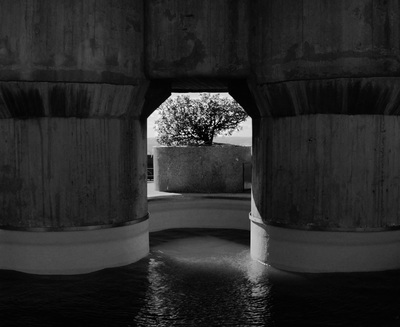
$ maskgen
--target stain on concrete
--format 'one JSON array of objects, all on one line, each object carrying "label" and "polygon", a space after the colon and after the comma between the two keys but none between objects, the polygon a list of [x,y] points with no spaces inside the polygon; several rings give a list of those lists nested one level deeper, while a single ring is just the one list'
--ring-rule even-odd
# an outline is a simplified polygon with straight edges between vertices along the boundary
[{"label": "stain on concrete", "polygon": [[373,1],[367,1],[367,2],[363,8],[362,16],[364,20],[364,22],[368,25],[373,26]]},{"label": "stain on concrete", "polygon": [[[21,75],[20,71],[16,70],[8,69],[2,69],[0,72],[0,78],[3,80],[7,80],[16,81],[21,79]],[[1,62],[0,64],[1,66]]]},{"label": "stain on concrete", "polygon": [[74,57],[70,55],[66,55],[64,58],[64,60],[62,64],[62,66],[67,67],[73,67],[77,65],[77,63]]},{"label": "stain on concrete", "polygon": [[390,47],[391,42],[392,30],[389,17],[389,13],[386,11],[384,26],[384,48],[389,49]]},{"label": "stain on concrete", "polygon": [[166,9],[164,12],[164,15],[169,19],[167,20],[172,21],[177,17],[176,13],[172,13],[170,9]]},{"label": "stain on concrete", "polygon": [[126,20],[127,25],[125,30],[127,31],[131,29],[133,29],[135,32],[140,33],[142,32],[142,27],[141,22],[127,17]]},{"label": "stain on concrete", "polygon": [[293,45],[286,51],[286,57],[285,55],[284,61],[285,63],[288,62],[296,60],[298,58],[298,54],[299,44],[297,43]]},{"label": "stain on concrete", "polygon": [[348,114],[352,115],[363,114],[399,114],[399,109],[397,104],[400,100],[399,87],[398,83],[393,84],[394,80],[390,78],[382,78],[379,82],[375,79],[360,79],[339,79],[302,81],[285,83],[268,84],[264,86],[263,91],[264,96],[268,99],[271,114],[275,117],[322,113],[327,114]]},{"label": "stain on concrete", "polygon": [[3,101],[12,117],[24,118],[31,117],[43,117],[45,113],[42,97],[38,90],[33,88],[25,89],[19,88],[15,83],[12,87],[3,86],[5,85],[0,86],[0,90],[2,97]]},{"label": "stain on concrete", "polygon": [[3,165],[0,169],[0,225],[5,226],[17,226],[22,223],[21,219],[20,214],[22,208],[26,207],[26,203],[21,200],[21,193],[23,186],[23,180],[17,176],[16,172],[14,168],[8,165]]},{"label": "stain on concrete", "polygon": [[180,29],[183,31],[193,31],[194,28],[196,24],[195,17],[193,14],[180,14],[180,18],[179,21],[180,25]]},{"label": "stain on concrete", "polygon": [[316,54],[315,47],[306,41],[303,45],[303,57],[308,58],[315,58]]},{"label": "stain on concrete", "polygon": [[137,79],[133,78],[122,73],[107,71],[102,71],[100,75],[100,82],[112,84],[136,85],[137,83]]},{"label": "stain on concrete", "polygon": [[49,56],[41,58],[42,59],[33,62],[34,65],[36,66],[53,67],[55,66],[55,62],[54,55],[49,55]]},{"label": "stain on concrete", "polygon": [[300,223],[300,211],[298,207],[294,204],[292,204],[292,205],[288,213],[289,213],[289,221],[291,224],[295,224],[295,225]]},{"label": "stain on concrete", "polygon": [[357,7],[352,10],[352,12],[353,16],[360,20],[361,20],[366,24],[370,26],[374,25],[373,24],[373,2],[371,1],[367,1],[363,7]]},{"label": "stain on concrete", "polygon": [[120,66],[119,65],[118,58],[117,54],[112,54],[114,55],[107,56],[105,60],[107,66],[116,67]]},{"label": "stain on concrete", "polygon": [[66,100],[67,102],[65,91],[65,87],[57,85],[55,86],[49,90],[49,100],[50,112],[50,116],[55,117],[66,117],[67,115]]},{"label": "stain on concrete", "polygon": [[3,66],[7,66],[12,65],[16,63],[17,56],[15,55],[11,49],[10,43],[8,37],[5,37],[0,39],[0,65]]},{"label": "stain on concrete", "polygon": [[74,106],[76,109],[75,115],[78,117],[82,118],[86,118],[90,116],[91,102],[90,96],[86,90],[78,90],[76,93]]},{"label": "stain on concrete", "polygon": [[96,52],[99,47],[97,43],[95,38],[91,38],[89,41],[89,45],[92,53],[93,58],[94,57],[96,56]]},{"label": "stain on concrete", "polygon": [[198,39],[194,33],[187,33],[183,40],[189,43],[193,43],[192,49],[189,55],[182,57],[178,60],[172,62],[172,66],[179,71],[184,70],[184,71],[196,69],[197,65],[203,63],[207,55],[206,52],[206,48],[200,39]]}]

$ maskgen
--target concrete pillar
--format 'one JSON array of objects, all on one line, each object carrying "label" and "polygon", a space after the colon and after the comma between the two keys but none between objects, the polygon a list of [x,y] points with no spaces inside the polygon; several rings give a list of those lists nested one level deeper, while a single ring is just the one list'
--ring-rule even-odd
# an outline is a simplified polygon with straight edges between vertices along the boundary
[{"label": "concrete pillar", "polygon": [[398,134],[399,126],[399,91],[398,38],[400,10],[396,1],[352,1],[342,0],[334,1],[256,0],[250,4],[254,18],[251,27],[252,63],[254,67],[254,81],[249,86],[259,110],[253,113],[253,166],[252,233],[251,250],[253,257],[278,268],[295,271],[328,272],[373,271],[400,268],[400,222],[399,189],[400,146]]},{"label": "concrete pillar", "polygon": [[100,1],[70,2],[49,0],[16,2],[7,0],[0,3],[0,237],[0,268],[40,274],[65,274],[84,273],[104,268],[129,264],[148,254],[148,235],[146,183],[146,118],[154,100],[151,95],[159,89],[147,81],[143,72],[144,32],[144,3],[140,1]]},{"label": "concrete pillar", "polygon": [[[88,272],[104,268],[129,264],[148,254],[148,242],[146,160],[146,119],[119,116],[129,108],[130,101],[111,97],[124,88],[124,96],[129,99],[129,89],[133,92],[134,87],[95,85],[70,85],[31,83],[3,83],[3,102],[13,117],[0,120],[0,223],[1,229],[0,268],[43,274],[64,274]],[[28,107],[18,106],[23,88],[30,94],[37,92],[37,98],[43,100],[42,106],[27,98]],[[45,112],[75,111],[76,117],[34,117],[41,110]],[[58,94],[55,103],[46,100],[46,95],[54,93]],[[88,98],[98,106],[92,107],[89,102],[85,102]],[[9,91],[5,98],[4,87]],[[18,110],[24,111],[23,115],[18,114]]]},{"label": "concrete pillar", "polygon": [[400,267],[399,226],[400,166],[400,143],[397,135],[400,127],[400,119],[396,117],[373,115],[354,116],[318,114],[294,117],[255,119],[253,131],[255,139],[253,152],[254,156],[253,195],[251,216],[252,224],[252,254],[254,258],[285,270],[315,272],[350,271],[366,271],[396,269]]}]

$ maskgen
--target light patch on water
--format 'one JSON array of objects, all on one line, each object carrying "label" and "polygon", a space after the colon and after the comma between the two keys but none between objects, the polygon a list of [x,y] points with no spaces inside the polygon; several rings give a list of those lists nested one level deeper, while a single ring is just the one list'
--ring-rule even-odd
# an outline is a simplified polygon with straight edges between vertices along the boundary
[{"label": "light patch on water", "polygon": [[249,246],[212,236],[194,236],[172,240],[152,248],[148,271],[149,287],[146,296],[146,304],[134,321],[141,326],[178,326],[187,323],[187,317],[192,317],[191,325],[200,326],[208,326],[218,321],[234,326],[255,326],[264,325],[269,318],[270,296],[270,285],[266,281],[267,267],[250,259]]},{"label": "light patch on water", "polygon": [[282,271],[261,263],[252,259],[250,255],[249,246],[226,240],[212,236],[192,236],[173,240],[154,247],[152,248],[152,252],[164,255],[181,262],[195,264],[199,266],[205,267],[213,265],[228,269],[235,269],[245,273],[250,281],[255,282],[267,275],[272,278],[296,280],[299,279],[304,279],[304,276],[294,273]]},{"label": "light patch on water", "polygon": [[161,251],[166,254],[173,256],[177,259],[200,258],[207,258],[228,255],[232,255],[232,253],[236,253],[244,250],[248,250],[248,246],[225,240],[212,236],[196,236],[173,240],[153,248],[152,251]]}]

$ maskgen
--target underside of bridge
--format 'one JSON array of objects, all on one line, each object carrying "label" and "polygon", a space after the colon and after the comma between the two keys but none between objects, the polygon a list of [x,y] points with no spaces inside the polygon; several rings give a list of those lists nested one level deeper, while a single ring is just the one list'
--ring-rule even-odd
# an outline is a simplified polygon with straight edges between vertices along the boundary
[{"label": "underside of bridge", "polygon": [[326,1],[316,0],[112,0],[65,1],[3,0],[0,6],[0,268],[45,274],[81,273],[132,263],[148,254],[148,215],[146,185],[146,118],[173,92],[228,91],[253,118],[253,178],[251,220],[251,251],[254,259],[285,270],[317,272],[366,271],[400,269],[400,42],[400,9],[397,1],[349,0]]}]

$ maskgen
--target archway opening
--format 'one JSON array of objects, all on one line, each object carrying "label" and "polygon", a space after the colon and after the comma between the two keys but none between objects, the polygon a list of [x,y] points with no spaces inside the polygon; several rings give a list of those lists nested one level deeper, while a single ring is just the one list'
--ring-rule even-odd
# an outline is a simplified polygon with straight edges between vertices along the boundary
[{"label": "archway opening", "polygon": [[[160,311],[171,303],[177,304],[175,308],[181,312],[191,311],[192,304],[188,300],[181,302],[178,294],[185,294],[189,297],[195,298],[208,297],[207,313],[204,317],[213,316],[213,320],[217,319],[214,312],[217,307],[221,307],[221,298],[227,299],[227,303],[223,310],[235,307],[239,317],[244,316],[245,311],[251,311],[254,321],[263,321],[264,318],[251,308],[254,292],[269,294],[269,286],[262,279],[266,268],[251,260],[249,251],[250,239],[248,213],[250,209],[251,161],[242,166],[243,181],[241,194],[209,194],[199,193],[195,194],[156,192],[154,188],[154,179],[148,182],[151,262],[149,269],[149,281],[151,286],[146,294],[146,302]],[[243,124],[241,130],[229,136],[217,136],[213,142],[251,147],[252,142],[252,119],[250,115]],[[227,88],[188,88],[188,84],[180,83],[180,87],[171,88],[171,98],[187,94],[192,98],[198,98],[200,93],[219,93],[221,97],[231,97]],[[147,119],[148,155],[154,155],[153,146],[157,146],[154,124],[159,115],[156,109]],[[219,288],[218,296],[215,296],[215,302],[210,301],[211,290],[206,287]],[[237,310],[237,299],[242,303],[249,303]],[[265,306],[261,310],[264,314],[269,309]],[[139,316],[146,317],[146,309]],[[243,286],[238,286],[238,279]],[[240,295],[233,295],[238,290]],[[235,284],[234,291],[231,284]]]},{"label": "archway opening", "polygon": [[[147,167],[148,189],[150,191],[154,190],[154,148],[163,144],[157,131],[157,122],[161,119],[159,106],[147,119]],[[252,142],[252,120],[250,116],[246,116],[248,117],[242,122],[231,133],[217,133],[211,142],[215,145],[223,146],[226,145],[234,145],[238,147],[246,147],[251,148]],[[172,92],[171,96],[166,101],[171,99],[175,101],[179,98],[187,97],[191,100],[201,101],[201,96],[205,94],[208,96],[215,96],[224,101],[235,101],[228,92]],[[242,163],[240,174],[241,174],[243,190],[245,192],[250,192],[251,188],[251,157],[250,160]]]},{"label": "archway opening", "polygon": [[[231,137],[217,136],[216,143],[228,143],[238,145],[245,145],[250,147],[252,144],[252,118],[258,116],[258,111],[256,102],[250,89],[248,81],[244,79],[234,80],[207,78],[176,78],[165,80],[152,80],[145,97],[145,101],[142,113],[143,117],[147,119],[147,161],[149,180],[152,181],[154,177],[152,164],[153,146],[157,146],[157,136],[154,130],[154,123],[157,118],[157,110],[169,97],[176,97],[180,95],[186,95],[196,98],[202,93],[217,93],[224,97],[233,98],[246,112],[249,116],[247,120],[241,125],[241,130],[232,134]],[[243,183],[243,190],[250,191],[251,185],[252,166],[251,161],[242,167]]]},{"label": "archway opening", "polygon": [[[249,116],[243,124],[241,130],[229,136],[217,136],[215,140],[217,143],[230,144],[251,148],[252,142],[252,117],[257,117],[257,110],[256,105],[246,80],[235,80],[231,81],[208,79],[185,79],[183,80],[160,80],[151,82],[144,106],[143,112],[147,120],[147,146],[148,163],[153,164],[147,168],[150,176],[148,183],[148,197],[150,244],[154,238],[154,233],[166,230],[200,229],[215,230],[228,230],[227,237],[235,230],[244,233],[248,248],[250,246],[249,237],[250,223],[248,217],[250,210],[251,203],[250,199],[252,167],[250,150],[250,160],[241,166],[242,184],[240,192],[211,194],[207,190],[201,193],[169,192],[160,192],[156,190],[154,180],[153,147],[157,145],[157,136],[153,126],[158,116],[157,108],[170,97],[174,98],[178,96],[187,95],[193,98],[198,98],[201,93],[218,93],[222,97],[233,98],[246,111]],[[220,241],[224,243],[223,236],[219,235]],[[193,173],[199,169],[191,169]],[[238,240],[230,239],[233,243]],[[200,245],[201,251],[205,250]],[[215,238],[210,246],[214,244]]]}]

